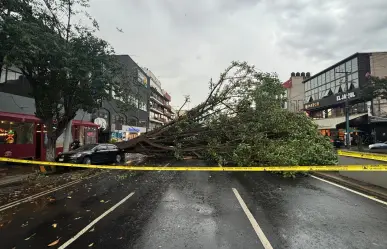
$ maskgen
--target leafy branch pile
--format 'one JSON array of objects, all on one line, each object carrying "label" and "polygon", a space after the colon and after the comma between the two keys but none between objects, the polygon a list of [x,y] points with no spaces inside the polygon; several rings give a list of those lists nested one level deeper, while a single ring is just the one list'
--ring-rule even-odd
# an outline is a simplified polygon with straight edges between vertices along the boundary
[{"label": "leafy branch pile", "polygon": [[192,156],[217,162],[222,165],[230,163],[242,166],[259,165],[329,165],[337,163],[337,157],[328,139],[320,135],[315,124],[303,113],[293,113],[281,108],[286,99],[279,97],[284,95],[284,90],[276,75],[258,72],[251,66],[246,63],[234,62],[221,74],[217,82],[209,81],[209,93],[205,101],[198,105],[164,126],[126,142],[116,143],[119,147],[129,152],[135,152],[160,157],[169,156],[179,158],[187,156]]}]

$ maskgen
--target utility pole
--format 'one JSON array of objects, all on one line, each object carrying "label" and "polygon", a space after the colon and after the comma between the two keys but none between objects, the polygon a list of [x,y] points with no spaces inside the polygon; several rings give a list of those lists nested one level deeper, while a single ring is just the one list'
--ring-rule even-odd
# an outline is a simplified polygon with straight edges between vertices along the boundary
[{"label": "utility pole", "polygon": [[335,72],[338,73],[344,73],[345,75],[345,86],[346,84],[345,91],[345,113],[346,131],[346,135],[345,133],[346,141],[346,147],[349,149],[351,145],[350,136],[349,119],[349,104],[348,89],[349,91],[348,84],[348,74],[352,73],[350,72],[345,71],[343,72]]}]

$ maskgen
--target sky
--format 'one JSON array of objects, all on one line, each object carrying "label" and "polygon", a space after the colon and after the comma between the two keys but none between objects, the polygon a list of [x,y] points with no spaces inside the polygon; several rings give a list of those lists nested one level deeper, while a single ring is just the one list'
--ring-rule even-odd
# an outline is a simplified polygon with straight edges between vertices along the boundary
[{"label": "sky", "polygon": [[148,67],[162,83],[162,88],[172,95],[172,106],[179,107],[184,101],[184,96],[189,94],[191,101],[187,107],[191,108],[204,100],[208,92],[208,83],[210,78],[217,79],[222,71],[234,60],[247,62],[254,65],[258,70],[277,73],[281,81],[289,79],[291,72],[310,72],[314,74],[356,52],[387,51],[387,16],[385,12],[387,8],[387,0],[213,0],[91,0],[91,6],[88,12],[99,22],[100,30],[98,35],[109,42],[114,48],[117,54],[128,54],[142,67]]}]

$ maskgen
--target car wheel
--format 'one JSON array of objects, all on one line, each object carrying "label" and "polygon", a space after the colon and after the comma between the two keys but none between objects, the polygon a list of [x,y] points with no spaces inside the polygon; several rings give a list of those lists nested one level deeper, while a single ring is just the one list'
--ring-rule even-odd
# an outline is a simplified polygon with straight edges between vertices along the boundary
[{"label": "car wheel", "polygon": [[85,157],[83,160],[83,164],[91,164],[91,159],[89,157]]},{"label": "car wheel", "polygon": [[116,163],[121,163],[122,158],[120,154],[117,154],[116,157]]}]

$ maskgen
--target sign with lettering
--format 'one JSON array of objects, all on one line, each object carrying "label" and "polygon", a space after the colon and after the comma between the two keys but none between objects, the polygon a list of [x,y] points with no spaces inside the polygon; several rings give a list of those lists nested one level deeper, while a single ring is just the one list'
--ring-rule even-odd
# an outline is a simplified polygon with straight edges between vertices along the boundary
[{"label": "sign with lettering", "polygon": [[316,107],[320,106],[320,103],[319,102],[315,102],[313,103],[305,104],[305,109],[313,108]]},{"label": "sign with lettering", "polygon": [[355,92],[350,92],[347,94],[345,93],[341,95],[336,96],[336,101],[339,101],[346,100],[348,96],[348,100],[349,99],[356,97]]}]

